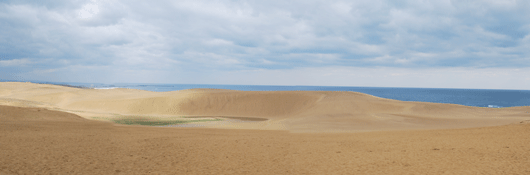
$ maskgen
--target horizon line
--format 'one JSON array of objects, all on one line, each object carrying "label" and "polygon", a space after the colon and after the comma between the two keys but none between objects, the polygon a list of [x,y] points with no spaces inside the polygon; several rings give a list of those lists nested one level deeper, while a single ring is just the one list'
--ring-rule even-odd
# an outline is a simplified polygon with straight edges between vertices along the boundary
[{"label": "horizon line", "polygon": [[455,88],[439,87],[441,88],[435,87],[407,87],[385,86],[344,86],[322,85],[265,85],[257,84],[259,85],[243,84],[200,84],[178,83],[97,83],[91,82],[93,83],[79,82],[64,82],[42,81],[35,81],[25,80],[27,81],[19,80],[10,80],[0,79],[0,82],[20,82],[24,83],[26,82],[38,84],[42,84],[59,85],[71,87],[82,88],[93,88],[89,86],[84,86],[70,85],[73,84],[97,84],[110,85],[125,84],[148,85],[196,85],[219,86],[267,86],[290,87],[340,87],[363,88],[392,88],[415,89],[444,89],[467,90],[504,90],[525,91],[530,91],[530,89],[499,89],[477,88]]}]

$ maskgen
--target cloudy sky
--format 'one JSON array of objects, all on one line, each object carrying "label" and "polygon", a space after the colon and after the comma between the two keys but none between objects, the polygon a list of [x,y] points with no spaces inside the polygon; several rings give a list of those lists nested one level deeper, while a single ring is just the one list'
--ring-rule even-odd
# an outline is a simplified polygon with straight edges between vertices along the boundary
[{"label": "cloudy sky", "polygon": [[368,0],[350,1],[328,0],[324,1],[304,0],[285,1],[281,0],[257,1],[220,0],[216,1],[186,0],[173,1],[97,0],[58,0],[48,1],[0,0],[0,80],[104,83],[158,83],[203,84],[290,85],[467,88],[494,89],[530,89],[530,9],[530,1],[503,0],[453,1],[444,0],[428,1],[388,1]]}]

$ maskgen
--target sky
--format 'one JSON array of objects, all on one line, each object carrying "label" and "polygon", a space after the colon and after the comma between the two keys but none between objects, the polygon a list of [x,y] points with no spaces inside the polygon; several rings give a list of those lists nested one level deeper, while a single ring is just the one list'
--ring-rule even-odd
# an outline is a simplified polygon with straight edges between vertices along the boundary
[{"label": "sky", "polygon": [[103,0],[56,0],[50,1],[0,0],[0,80],[96,83],[159,83],[190,84],[359,86],[378,87],[415,87],[493,89],[519,89],[530,90],[530,9],[530,1],[504,0],[470,0],[454,1],[442,0],[424,1],[364,0],[352,1],[279,0],[257,1],[220,0],[214,1],[190,0],[169,1]]}]

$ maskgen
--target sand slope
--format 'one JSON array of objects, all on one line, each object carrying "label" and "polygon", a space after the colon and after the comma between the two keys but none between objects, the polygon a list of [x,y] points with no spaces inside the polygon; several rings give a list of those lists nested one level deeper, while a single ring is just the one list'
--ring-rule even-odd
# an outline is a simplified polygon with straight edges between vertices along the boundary
[{"label": "sand slope", "polygon": [[161,117],[168,116],[217,116],[250,117],[267,119],[267,121],[260,122],[211,124],[206,127],[223,128],[285,130],[293,132],[347,132],[389,130],[462,128],[486,126],[504,125],[530,119],[530,107],[505,108],[500,109],[469,107],[460,105],[413,102],[405,102],[380,98],[356,92],[292,91],[243,91],[199,89],[167,92],[155,92],[127,89],[82,89],[51,85],[27,83],[4,82],[0,84],[0,104],[33,107],[42,107],[50,109],[72,112],[86,118],[98,116],[129,115],[145,115]]},{"label": "sand slope", "polygon": [[[0,83],[0,174],[530,174],[530,107],[520,107],[496,109],[469,107],[459,105],[407,102],[379,98],[364,94],[351,92],[310,92],[304,91],[282,92],[253,92],[199,89],[169,92],[153,92],[125,89],[97,90],[27,83]],[[198,117],[205,116],[225,116],[228,120],[205,123],[196,128],[127,126],[92,120],[96,117],[114,117],[127,115],[148,116],[162,118],[178,116]],[[241,121],[241,119],[255,119],[252,121]]]},{"label": "sand slope", "polygon": [[72,114],[37,108],[28,108],[0,106],[0,174],[530,174],[530,136],[530,124],[516,124],[483,128],[417,131],[397,131],[354,133],[292,133],[285,131],[241,130],[218,129],[116,126],[109,123],[87,120]]}]

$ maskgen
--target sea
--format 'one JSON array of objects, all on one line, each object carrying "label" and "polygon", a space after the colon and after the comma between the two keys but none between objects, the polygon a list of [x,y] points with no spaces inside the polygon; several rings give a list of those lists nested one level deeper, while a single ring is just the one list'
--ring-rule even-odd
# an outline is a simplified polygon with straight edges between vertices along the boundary
[{"label": "sea", "polygon": [[430,102],[437,103],[441,103],[458,104],[468,106],[496,108],[523,106],[530,106],[530,90],[513,90],[491,89],[459,89],[437,88],[418,88],[386,87],[359,87],[337,86],[278,86],[256,85],[219,85],[197,84],[138,84],[126,83],[112,84],[90,83],[75,83],[53,82],[40,82],[36,81],[32,83],[40,83],[87,88],[103,89],[124,88],[144,90],[158,92],[172,91],[199,88],[218,89],[224,89],[248,91],[347,91],[364,93],[379,97],[404,101]]}]

